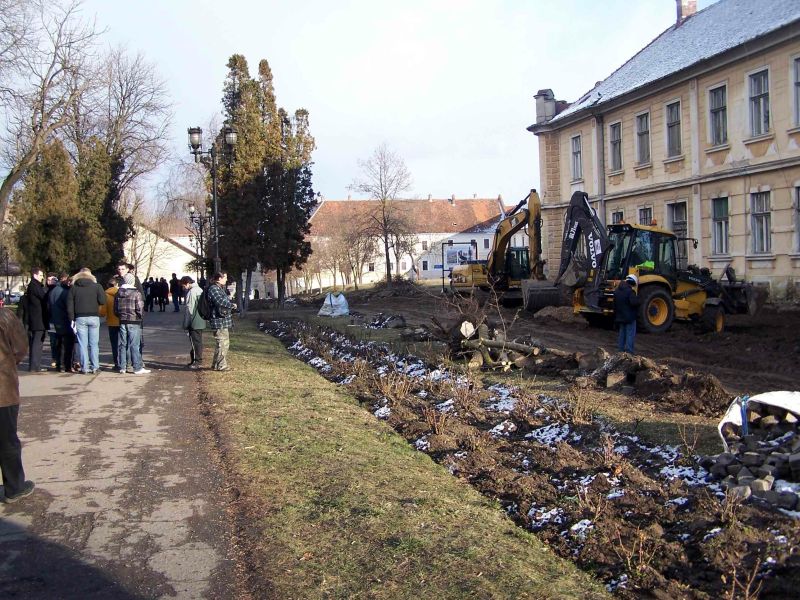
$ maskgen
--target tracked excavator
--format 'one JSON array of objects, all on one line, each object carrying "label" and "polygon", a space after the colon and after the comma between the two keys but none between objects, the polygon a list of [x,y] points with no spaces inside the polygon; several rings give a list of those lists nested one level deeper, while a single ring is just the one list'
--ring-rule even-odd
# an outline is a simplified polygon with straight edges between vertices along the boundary
[{"label": "tracked excavator", "polygon": [[[738,280],[730,265],[726,266],[720,279],[714,279],[709,269],[693,266],[683,269],[678,268],[677,242],[684,240],[692,241],[697,248],[697,239],[677,238],[674,233],[656,226],[636,225],[622,223],[603,227],[585,192],[574,192],[565,215],[560,267],[555,284],[571,292],[573,309],[594,325],[607,325],[614,321],[613,293],[620,281],[630,274],[637,275],[640,301],[638,324],[644,331],[655,333],[667,331],[675,319],[697,322],[707,331],[721,332],[724,328],[726,314],[756,314],[766,297],[758,293],[751,284]],[[525,308],[535,311],[550,300],[538,295],[535,287],[523,284]]]},{"label": "tracked excavator", "polygon": [[[541,203],[537,191],[533,189],[512,210],[508,211],[498,224],[494,234],[492,248],[486,262],[474,261],[454,267],[451,274],[451,290],[455,292],[479,292],[485,294],[494,292],[505,302],[519,301],[522,297],[521,286],[522,282],[528,282],[529,287],[533,287],[533,282],[538,282],[552,294],[558,294],[560,290],[546,281],[545,262],[542,258],[541,213]],[[521,231],[530,237],[528,247],[509,247],[514,235]],[[541,301],[559,302],[557,296],[548,297],[543,295]]]}]

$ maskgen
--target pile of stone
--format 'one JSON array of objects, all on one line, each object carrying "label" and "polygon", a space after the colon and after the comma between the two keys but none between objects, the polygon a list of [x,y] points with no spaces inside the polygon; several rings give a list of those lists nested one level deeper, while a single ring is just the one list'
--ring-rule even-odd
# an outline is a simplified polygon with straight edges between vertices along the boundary
[{"label": "pile of stone", "polygon": [[777,480],[800,482],[800,431],[798,427],[798,415],[783,408],[759,403],[749,403],[747,409],[747,432],[734,423],[725,423],[720,430],[729,451],[705,460],[705,466],[715,478],[722,480],[722,484],[731,494],[746,499],[752,495],[781,508],[792,510],[798,509],[798,496],[795,492],[772,489]]}]

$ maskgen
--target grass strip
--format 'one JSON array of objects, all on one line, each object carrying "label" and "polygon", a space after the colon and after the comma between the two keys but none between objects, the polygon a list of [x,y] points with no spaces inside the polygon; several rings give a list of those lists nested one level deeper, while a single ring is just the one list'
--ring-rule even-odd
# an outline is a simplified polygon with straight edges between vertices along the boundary
[{"label": "grass strip", "polygon": [[606,598],[603,586],[569,562],[555,556],[535,536],[520,529],[494,504],[408,444],[390,428],[359,406],[356,400],[287,353],[278,340],[257,331],[253,323],[243,320],[231,339],[231,372],[208,374],[205,380],[210,394],[224,420],[223,428],[239,480],[248,482],[245,492],[259,505],[251,525],[264,561],[261,576],[269,580],[276,598],[415,598],[422,592],[438,598]]}]

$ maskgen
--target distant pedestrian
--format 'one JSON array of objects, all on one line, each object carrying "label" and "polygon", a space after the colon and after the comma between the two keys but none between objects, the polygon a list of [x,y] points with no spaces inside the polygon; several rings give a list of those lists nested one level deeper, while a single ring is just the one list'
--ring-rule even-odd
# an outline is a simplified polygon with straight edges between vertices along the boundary
[{"label": "distant pedestrian", "polygon": [[637,307],[639,306],[640,300],[634,288],[638,283],[638,278],[634,275],[628,275],[618,286],[614,293],[615,322],[619,325],[618,349],[621,353],[623,351],[634,354],[634,344],[636,332]]},{"label": "distant pedestrian", "polygon": [[67,309],[67,302],[70,286],[70,281],[66,272],[58,275],[59,284],[48,294],[48,303],[50,320],[55,332],[55,355],[56,369],[60,372],[72,372],[75,337],[71,325]]},{"label": "distant pedestrian", "polygon": [[106,303],[106,295],[102,286],[97,283],[95,277],[88,268],[84,268],[72,277],[72,286],[69,291],[67,302],[67,310],[70,321],[74,322],[80,358],[80,369],[82,374],[91,374],[99,372],[100,368],[99,359],[99,332],[100,326],[99,307]]},{"label": "distant pedestrian", "polygon": [[195,283],[193,279],[189,276],[185,276],[179,281],[186,293],[186,301],[184,309],[183,329],[186,330],[190,339],[190,361],[188,365],[189,369],[198,369],[202,367],[203,344],[203,332],[206,327],[206,322],[198,313],[198,302],[203,292]]},{"label": "distant pedestrian", "polygon": [[133,274],[127,273],[115,297],[114,311],[119,319],[120,324],[117,362],[120,374],[126,374],[129,356],[133,374],[140,375],[150,373],[144,366],[140,350],[141,325],[143,320],[144,304],[140,291],[136,288]]},{"label": "distant pedestrian", "polygon": [[155,281],[151,276],[144,284],[145,311],[149,312],[153,311],[155,287]]},{"label": "distant pedestrian", "polygon": [[159,281],[159,288],[158,303],[160,308],[160,312],[165,312],[168,301],[169,291],[169,285],[165,278],[161,277]]},{"label": "distant pedestrian", "polygon": [[208,295],[211,312],[211,318],[208,322],[208,326],[212,329],[216,344],[215,352],[212,362],[212,369],[218,371],[228,371],[227,356],[229,346],[229,331],[233,326],[232,313],[237,307],[235,303],[231,302],[224,289],[227,283],[227,272],[215,273],[208,288]]},{"label": "distant pedestrian", "polygon": [[114,313],[114,302],[119,289],[120,281],[120,276],[110,278],[108,286],[105,291],[106,297],[106,301],[104,305],[100,307],[100,316],[105,318],[108,330],[109,338],[114,366],[115,372],[120,370],[118,355],[120,323],[119,317]]},{"label": "distant pedestrian", "polygon": [[57,368],[56,343],[56,333],[52,325],[52,320],[49,316],[50,310],[50,303],[49,299],[52,292],[59,285],[59,280],[56,273],[47,273],[46,286],[47,289],[45,301],[47,307],[48,317],[48,321],[45,325],[47,329],[51,353],[51,368]]},{"label": "distant pedestrian", "polygon": [[26,290],[27,301],[26,310],[29,350],[29,371],[33,372],[46,371],[47,369],[41,367],[42,351],[43,344],[49,324],[49,318],[47,312],[47,290],[44,284],[44,272],[37,267],[31,271],[32,278]]},{"label": "distant pedestrian", "polygon": [[31,494],[35,487],[33,481],[26,481],[21,456],[21,445],[17,432],[17,427],[20,399],[17,366],[24,358],[28,352],[28,345],[23,325],[9,308],[0,308],[0,473],[2,477],[5,503],[14,503]]},{"label": "distant pedestrian", "polygon": [[178,279],[176,273],[172,273],[172,278],[169,283],[169,289],[172,299],[173,306],[174,308],[174,312],[179,312],[180,310],[181,287],[181,283]]}]

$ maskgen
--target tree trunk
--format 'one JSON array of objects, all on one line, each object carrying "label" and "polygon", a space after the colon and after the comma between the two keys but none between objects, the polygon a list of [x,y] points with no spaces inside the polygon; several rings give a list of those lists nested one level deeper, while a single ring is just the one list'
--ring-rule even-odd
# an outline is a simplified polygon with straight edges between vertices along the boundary
[{"label": "tree trunk", "polygon": [[277,307],[283,308],[285,300],[285,274],[282,268],[278,267],[276,270],[277,299]]},{"label": "tree trunk", "polygon": [[251,289],[252,281],[252,276],[253,272],[252,269],[247,269],[245,279],[245,290],[242,307],[242,315],[246,314],[249,307],[249,301]]},{"label": "tree trunk", "polygon": [[387,288],[391,288],[392,282],[391,264],[390,259],[389,240],[388,236],[384,236],[384,245],[386,266],[387,282]]}]

